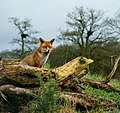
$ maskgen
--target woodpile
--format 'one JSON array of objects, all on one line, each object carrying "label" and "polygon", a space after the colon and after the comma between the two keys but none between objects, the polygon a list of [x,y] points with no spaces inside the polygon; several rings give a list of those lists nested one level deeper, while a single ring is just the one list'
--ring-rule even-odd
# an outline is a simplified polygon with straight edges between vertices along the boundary
[{"label": "woodpile", "polygon": [[[101,105],[109,104],[111,106],[115,106],[115,103],[111,101],[106,100],[102,100],[89,94],[87,94],[83,93],[84,89],[84,88],[79,85],[79,83],[87,83],[91,84],[92,87],[101,88],[110,91],[114,91],[120,94],[120,90],[118,89],[116,89],[110,85],[108,83],[112,77],[115,72],[118,63],[120,59],[120,56],[116,61],[115,65],[113,68],[112,72],[108,75],[104,81],[98,81],[84,78],[83,76],[86,74],[89,66],[93,61],[92,59],[88,59],[80,56],[65,64],[64,65],[54,69],[50,70],[51,69],[33,67],[21,65],[19,61],[5,61],[1,59],[0,66],[0,97],[7,101],[6,98],[7,95],[13,95],[26,96],[32,93],[40,92],[39,84],[36,84],[40,81],[39,80],[36,76],[36,73],[43,77],[45,81],[47,81],[51,78],[53,78],[57,80],[58,82],[57,86],[61,88],[61,92],[60,94],[61,98],[64,98],[64,100],[68,100],[73,103],[74,103],[78,106],[83,106],[81,107],[87,108],[91,107],[98,103]],[[64,89],[66,88],[70,88],[73,92],[65,92]]]}]

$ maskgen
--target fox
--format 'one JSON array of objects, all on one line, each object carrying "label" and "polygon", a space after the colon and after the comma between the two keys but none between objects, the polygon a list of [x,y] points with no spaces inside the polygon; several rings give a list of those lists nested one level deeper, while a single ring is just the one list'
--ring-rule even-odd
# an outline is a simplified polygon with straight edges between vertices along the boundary
[{"label": "fox", "polygon": [[34,52],[22,59],[24,60],[21,60],[21,64],[24,65],[35,67],[39,67],[39,68],[43,67],[46,63],[53,48],[53,46],[52,45],[55,39],[54,38],[49,41],[45,41],[43,38],[39,38],[40,44],[39,48]]}]

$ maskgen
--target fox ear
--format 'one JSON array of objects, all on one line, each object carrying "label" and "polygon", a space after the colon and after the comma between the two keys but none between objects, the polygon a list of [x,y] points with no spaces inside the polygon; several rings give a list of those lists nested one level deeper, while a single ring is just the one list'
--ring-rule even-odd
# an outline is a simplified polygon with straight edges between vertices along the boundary
[{"label": "fox ear", "polygon": [[53,38],[54,39],[50,40],[51,44],[53,43],[55,39]]},{"label": "fox ear", "polygon": [[39,38],[39,39],[41,43],[41,44],[45,42],[44,41],[42,38]]}]

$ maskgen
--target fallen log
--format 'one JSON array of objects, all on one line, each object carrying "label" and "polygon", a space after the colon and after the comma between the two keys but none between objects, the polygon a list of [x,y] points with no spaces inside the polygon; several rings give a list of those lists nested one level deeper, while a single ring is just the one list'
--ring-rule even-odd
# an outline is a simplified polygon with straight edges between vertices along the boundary
[{"label": "fallen log", "polygon": [[60,67],[56,68],[52,70],[49,70],[45,68],[29,67],[31,66],[20,65],[20,62],[13,61],[11,62],[3,62],[4,67],[2,69],[0,72],[0,86],[4,84],[9,84],[18,85],[24,87],[28,85],[28,87],[31,83],[34,87],[34,83],[35,85],[37,81],[38,83],[38,79],[35,75],[35,73],[39,73],[39,75],[40,75],[47,79],[52,77],[57,79],[57,80],[61,81],[69,76],[73,75],[76,76],[85,68],[91,63],[93,62],[93,60],[85,58],[86,57],[76,57],[78,58],[74,59],[71,61]]}]

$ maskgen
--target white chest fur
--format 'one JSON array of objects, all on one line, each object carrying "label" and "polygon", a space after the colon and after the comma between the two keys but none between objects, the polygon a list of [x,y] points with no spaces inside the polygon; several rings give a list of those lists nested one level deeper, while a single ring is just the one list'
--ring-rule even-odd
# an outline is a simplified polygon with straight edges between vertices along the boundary
[{"label": "white chest fur", "polygon": [[46,53],[39,54],[39,58],[40,57],[43,59],[40,61],[40,65],[41,63],[43,67],[44,66],[48,59],[50,54],[50,52],[46,54]]},{"label": "white chest fur", "polygon": [[45,65],[49,57],[50,53],[50,52],[46,55],[47,54],[43,54],[43,63],[42,61],[43,67]]}]

